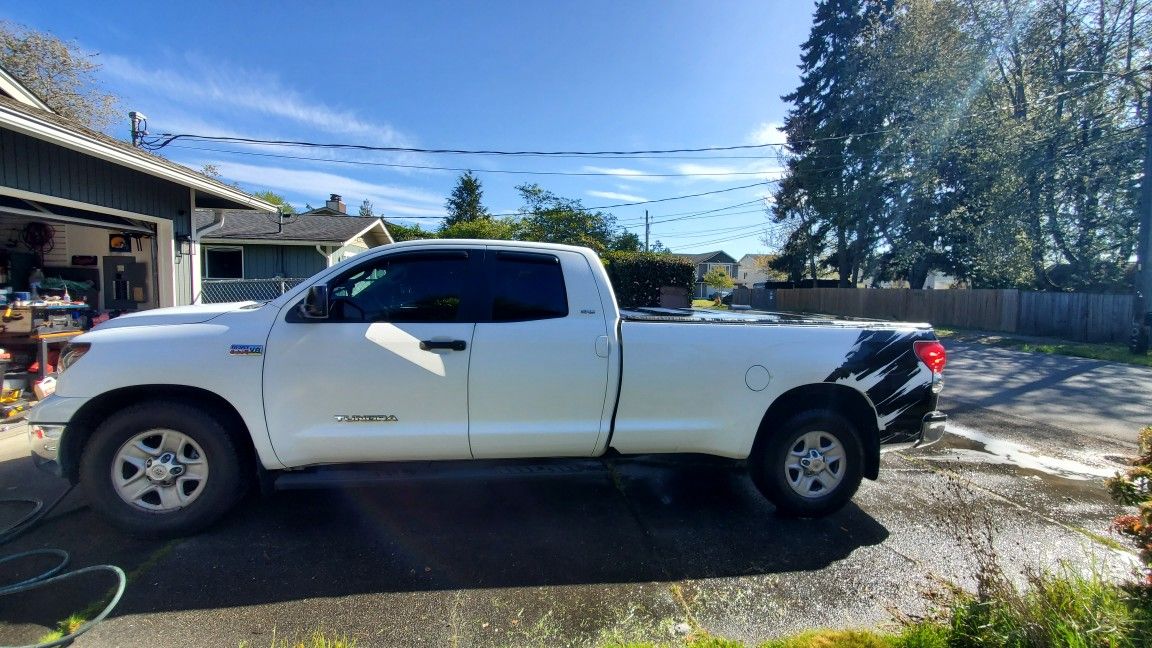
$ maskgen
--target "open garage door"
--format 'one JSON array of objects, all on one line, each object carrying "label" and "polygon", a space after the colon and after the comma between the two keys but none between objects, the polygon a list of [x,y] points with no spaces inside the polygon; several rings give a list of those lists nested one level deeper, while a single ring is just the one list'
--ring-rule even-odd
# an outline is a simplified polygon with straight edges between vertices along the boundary
[{"label": "open garage door", "polygon": [[[157,224],[64,206],[0,195],[0,285],[16,291],[28,291],[36,269],[48,280],[48,285],[67,285],[73,299],[83,297],[92,307],[103,310],[127,311],[151,308],[158,306]],[[77,295],[80,286],[88,287]]]}]

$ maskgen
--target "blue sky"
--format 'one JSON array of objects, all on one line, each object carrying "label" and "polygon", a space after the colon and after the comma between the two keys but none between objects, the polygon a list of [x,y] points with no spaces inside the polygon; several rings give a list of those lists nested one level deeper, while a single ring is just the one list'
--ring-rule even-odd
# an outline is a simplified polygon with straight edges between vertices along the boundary
[{"label": "blue sky", "polygon": [[[627,2],[614,1],[466,2],[265,2],[135,3],[99,2],[0,2],[0,18],[52,33],[98,54],[103,82],[123,99],[122,108],[147,114],[150,133],[184,133],[428,148],[519,150],[637,150],[723,146],[783,141],[777,130],[788,108],[779,98],[798,84],[799,44],[807,37],[813,3],[806,0]],[[353,213],[366,198],[389,219],[433,228],[459,172],[379,166],[384,164],[475,169],[485,188],[485,203],[493,213],[512,213],[520,204],[514,186],[529,181],[590,207],[703,193],[777,179],[781,175],[775,149],[759,149],[676,158],[541,158],[354,152],[177,141],[162,153],[196,169],[209,162],[247,190],[276,190],[298,206],[321,206],[329,193],[341,193]],[[675,251],[696,252],[722,249],[734,255],[772,251],[760,241],[768,224],[763,199],[773,187],[765,185],[699,197],[608,209],[622,225],[642,236],[644,209],[652,215],[652,237]],[[525,175],[508,171],[604,175]],[[114,135],[128,139],[127,118]],[[323,158],[318,160],[287,159],[266,154]]]}]

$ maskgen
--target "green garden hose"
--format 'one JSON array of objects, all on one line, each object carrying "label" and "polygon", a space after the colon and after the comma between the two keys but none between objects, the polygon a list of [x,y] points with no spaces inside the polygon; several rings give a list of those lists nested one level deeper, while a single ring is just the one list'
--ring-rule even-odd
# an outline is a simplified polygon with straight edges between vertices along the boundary
[{"label": "green garden hose", "polygon": [[[117,578],[117,586],[109,602],[98,615],[84,623],[71,633],[50,641],[16,647],[0,647],[5,648],[49,648],[67,645],[105,619],[120,601],[126,589],[127,581],[125,572],[115,565],[99,565],[87,567],[60,574],[71,558],[67,552],[59,549],[39,549],[0,557],[0,565],[35,556],[55,556],[58,560],[57,564],[42,573],[13,584],[0,586],[0,596],[15,595],[62,582],[86,574],[98,572],[110,572]],[[71,487],[45,508],[43,501],[34,499],[0,499],[0,503],[23,503],[32,504],[32,510],[14,523],[0,530],[0,545],[8,543],[29,530],[49,513],[71,491]]]}]

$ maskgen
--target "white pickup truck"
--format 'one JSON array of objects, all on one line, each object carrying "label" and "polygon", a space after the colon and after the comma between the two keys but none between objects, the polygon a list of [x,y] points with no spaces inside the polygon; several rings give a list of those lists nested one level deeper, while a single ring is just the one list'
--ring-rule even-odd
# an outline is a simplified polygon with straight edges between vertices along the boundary
[{"label": "white pickup truck", "polygon": [[442,462],[669,453],[700,453],[744,460],[757,487],[786,515],[817,516],[837,510],[852,497],[863,477],[877,478],[880,447],[930,444],[942,436],[946,417],[935,410],[946,354],[928,325],[837,320],[781,314],[662,309],[619,310],[604,266],[590,249],[539,243],[431,240],[387,245],[333,266],[273,301],[167,308],[120,316],[77,338],[61,353],[57,391],[30,413],[32,457],[86,491],[92,504],[118,526],[137,535],[171,535],[197,532],[230,509],[254,481],[372,462]]}]

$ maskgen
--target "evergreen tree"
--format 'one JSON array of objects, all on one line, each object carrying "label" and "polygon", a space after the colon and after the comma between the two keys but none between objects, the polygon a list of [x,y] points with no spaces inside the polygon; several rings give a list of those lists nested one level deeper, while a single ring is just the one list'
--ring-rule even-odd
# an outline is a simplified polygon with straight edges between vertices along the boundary
[{"label": "evergreen tree", "polygon": [[364,199],[359,208],[358,216],[363,217],[370,218],[375,216],[373,209],[373,205],[368,199]]},{"label": "evergreen tree", "polygon": [[454,188],[445,205],[448,215],[442,226],[447,228],[459,223],[491,218],[489,213],[482,203],[483,192],[480,181],[470,170],[460,176]]},{"label": "evergreen tree", "polygon": [[787,173],[776,193],[775,219],[783,222],[802,209],[810,208],[817,219],[829,223],[834,265],[842,286],[855,285],[871,259],[876,239],[877,218],[883,209],[883,181],[876,172],[882,164],[873,138],[883,127],[883,115],[872,107],[875,103],[864,75],[861,42],[870,34],[869,27],[888,18],[891,3],[886,0],[821,0],[817,5],[809,37],[802,46],[800,87],[782,98],[794,105],[785,121],[785,133],[793,157],[787,162]]}]

